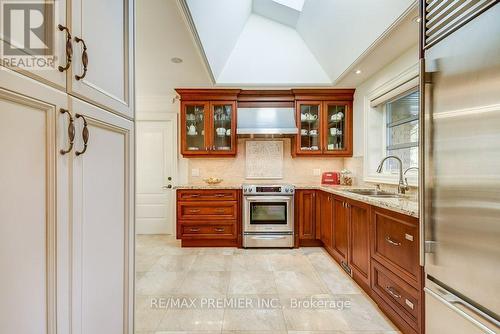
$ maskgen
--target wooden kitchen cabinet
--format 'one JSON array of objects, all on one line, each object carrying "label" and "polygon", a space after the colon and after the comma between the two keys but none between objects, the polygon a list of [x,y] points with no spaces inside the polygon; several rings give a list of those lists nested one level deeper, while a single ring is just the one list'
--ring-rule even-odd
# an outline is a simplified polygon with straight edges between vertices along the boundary
[{"label": "wooden kitchen cabinet", "polygon": [[353,277],[360,285],[364,285],[365,290],[369,289],[370,283],[370,205],[356,201],[348,200],[349,231],[348,264],[353,273]]},{"label": "wooden kitchen cabinet", "polygon": [[295,195],[295,207],[296,205],[295,213],[296,217],[299,237],[299,241],[300,245],[318,245],[316,233],[317,233],[316,222],[316,190],[296,190]]},{"label": "wooden kitchen cabinet", "polygon": [[182,240],[182,246],[186,247],[194,246],[198,247],[211,246],[237,246],[241,244],[241,191],[233,189],[219,189],[215,190],[193,189],[181,189],[177,191],[177,199],[176,203],[177,211],[177,238]]},{"label": "wooden kitchen cabinet", "polygon": [[296,138],[296,154],[299,155],[303,154],[312,155],[321,155],[322,153],[324,130],[322,119],[322,111],[323,103],[320,101],[298,101],[296,104],[296,119],[298,126],[299,133]]},{"label": "wooden kitchen cabinet", "polygon": [[181,121],[180,125],[181,139],[181,154],[186,157],[231,157],[236,155],[237,151],[236,128],[236,95],[239,90],[206,90],[178,89],[177,91],[181,97]]},{"label": "wooden kitchen cabinet", "polygon": [[347,203],[343,197],[333,196],[333,232],[332,245],[333,257],[338,261],[336,262],[347,264],[348,258],[348,241],[349,235],[348,224],[348,214]]},{"label": "wooden kitchen cabinet", "polygon": [[295,149],[293,153],[294,156],[334,156],[345,157],[352,156],[352,103],[354,90],[292,90],[296,98],[296,121],[299,132],[295,138],[294,143]]},{"label": "wooden kitchen cabinet", "polygon": [[372,213],[372,226],[371,230],[372,246],[372,258],[392,271],[417,288],[421,285],[422,280],[419,259],[419,223],[417,218],[411,217],[380,208],[373,208]]},{"label": "wooden kitchen cabinet", "polygon": [[320,221],[320,240],[322,241],[324,248],[331,249],[333,242],[333,195],[322,191],[318,191],[318,197],[319,207],[317,211]]}]

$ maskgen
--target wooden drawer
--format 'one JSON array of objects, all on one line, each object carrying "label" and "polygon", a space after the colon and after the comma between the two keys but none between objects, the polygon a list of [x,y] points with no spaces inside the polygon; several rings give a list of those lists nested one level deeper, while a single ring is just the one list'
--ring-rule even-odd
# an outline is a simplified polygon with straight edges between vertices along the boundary
[{"label": "wooden drawer", "polygon": [[372,257],[395,273],[410,283],[417,289],[420,285],[419,244],[419,238],[418,219],[390,211],[378,208],[372,208]]},{"label": "wooden drawer", "polygon": [[177,209],[177,217],[181,220],[237,220],[237,202],[231,201],[212,201],[210,202],[178,202]]},{"label": "wooden drawer", "polygon": [[212,201],[214,200],[219,201],[234,201],[238,200],[238,190],[222,189],[218,190],[177,190],[177,201]]},{"label": "wooden drawer", "polygon": [[423,294],[421,289],[416,289],[376,261],[372,259],[372,265],[371,286],[374,292],[373,296],[386,315],[401,329],[403,333],[423,333]]},{"label": "wooden drawer", "polygon": [[215,224],[213,225],[209,224],[203,223],[191,223],[181,224],[182,233],[182,237],[207,238],[231,238],[231,239],[236,237],[236,222],[232,222],[231,224]]},{"label": "wooden drawer", "polygon": [[407,320],[411,320],[416,326],[420,308],[419,295],[418,291],[389,270],[374,260],[372,262],[372,272],[373,276],[372,281],[372,289],[389,304],[395,308],[404,311],[407,316]]}]

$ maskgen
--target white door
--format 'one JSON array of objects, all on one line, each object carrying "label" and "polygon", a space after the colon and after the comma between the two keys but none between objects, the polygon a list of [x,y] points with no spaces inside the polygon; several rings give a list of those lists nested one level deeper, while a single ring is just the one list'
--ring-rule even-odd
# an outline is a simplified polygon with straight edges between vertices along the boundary
[{"label": "white door", "polygon": [[[67,112],[61,113],[61,108],[67,109],[67,101],[66,94],[29,79],[15,72],[7,70],[0,70],[0,179],[0,333],[39,334],[55,334],[58,326],[63,333],[67,322],[59,317],[64,317],[64,312],[57,312],[68,308],[65,290],[68,286],[64,253],[67,253],[65,234],[68,224],[68,170],[69,154],[60,154],[59,150],[68,148],[67,130],[69,117]],[[56,264],[62,261],[60,265],[60,271],[56,271]]]},{"label": "white door", "polygon": [[[65,68],[67,64],[66,51],[66,40],[68,36],[66,28],[66,0],[42,0],[40,1],[31,1],[23,3],[19,1],[0,2],[4,20],[8,14],[12,24],[10,28],[11,32],[9,38],[5,34],[0,34],[0,40],[3,44],[4,53],[14,45],[25,56],[39,55],[35,49],[44,49],[43,54],[47,61],[41,61],[34,62],[40,67],[34,67],[30,64],[8,67],[61,90],[66,90],[66,77]],[[18,65],[24,63],[19,61],[12,63],[10,55],[5,55],[1,64],[14,64]],[[37,33],[30,32],[28,40],[24,38],[26,28]],[[28,62],[32,60],[29,56],[23,59]]]},{"label": "white door", "polygon": [[136,126],[137,143],[136,150],[137,161],[136,166],[137,170],[136,175],[137,198],[136,207],[136,234],[174,234],[174,225],[173,204],[175,200],[172,186],[176,176],[176,128],[175,119],[167,121],[137,121]]},{"label": "white door", "polygon": [[[133,0],[72,0],[71,12],[71,31],[74,37],[74,48],[73,63],[71,67],[71,79],[68,83],[68,92],[73,95],[112,111],[130,118],[133,117],[133,6]],[[84,60],[84,51],[88,60],[86,68]]]},{"label": "white door", "polygon": [[[73,169],[73,206],[72,253],[73,257],[72,288],[72,334],[132,334],[133,304],[133,254],[134,250],[133,187],[134,164],[133,153],[133,123],[113,114],[77,99],[71,98],[71,104],[75,114],[76,136]],[[88,134],[88,141],[85,146],[85,130]]]}]

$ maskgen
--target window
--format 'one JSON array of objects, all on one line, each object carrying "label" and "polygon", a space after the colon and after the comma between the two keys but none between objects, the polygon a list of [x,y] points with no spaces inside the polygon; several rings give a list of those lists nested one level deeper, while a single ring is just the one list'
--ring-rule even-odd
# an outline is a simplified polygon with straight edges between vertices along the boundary
[{"label": "window", "polygon": [[[419,162],[419,68],[416,64],[388,81],[384,82],[370,91],[364,97],[364,141],[363,172],[363,181],[370,183],[399,184],[399,166],[397,161],[393,159],[386,160],[381,173],[377,173],[377,169],[382,159],[389,155],[399,156],[403,163],[403,170],[410,167],[417,167]],[[411,170],[407,175],[408,183],[412,186],[418,186],[418,170]]]},{"label": "window", "polygon": [[[403,169],[411,167],[418,167],[419,123],[418,124],[419,112],[419,93],[418,89],[412,89],[386,102],[381,105],[384,111],[385,121],[385,155],[394,155],[400,158],[403,163]],[[399,167],[397,161],[391,159],[386,161],[384,168],[385,173],[399,173]]]}]

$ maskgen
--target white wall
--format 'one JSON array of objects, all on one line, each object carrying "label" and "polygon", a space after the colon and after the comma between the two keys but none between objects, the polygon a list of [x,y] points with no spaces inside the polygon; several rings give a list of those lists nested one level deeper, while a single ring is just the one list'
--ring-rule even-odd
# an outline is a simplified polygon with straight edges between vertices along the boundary
[{"label": "white wall", "polygon": [[295,29],[258,15],[252,14],[246,24],[222,72],[217,79],[217,83],[221,85],[302,85],[331,85],[331,81]]},{"label": "white wall", "polygon": [[186,0],[193,19],[196,24],[197,31],[204,48],[215,78],[219,76],[230,54],[233,49],[240,34],[252,10],[252,0]]},{"label": "white wall", "polygon": [[354,113],[353,124],[353,130],[354,134],[353,143],[353,157],[361,157],[364,155],[365,127],[370,125],[368,124],[364,125],[364,103],[365,97],[369,96],[375,90],[393,79],[406,70],[418,63],[418,46],[414,45],[392,62],[357,87],[354,96],[354,102],[353,109]]},{"label": "white wall", "polygon": [[331,79],[334,82],[351,64],[413,4],[416,0],[307,0],[304,4],[302,13],[297,24],[297,30]]},{"label": "white wall", "polygon": [[[174,88],[183,87],[205,87],[213,85],[202,57],[196,45],[189,29],[182,16],[176,0],[136,0],[136,105],[138,114],[148,112],[178,112],[179,108],[178,104],[172,104],[172,100],[175,95]],[[175,56],[184,60],[181,64],[175,64],[169,60]]]}]

